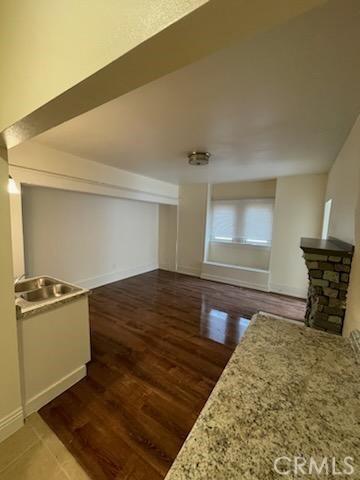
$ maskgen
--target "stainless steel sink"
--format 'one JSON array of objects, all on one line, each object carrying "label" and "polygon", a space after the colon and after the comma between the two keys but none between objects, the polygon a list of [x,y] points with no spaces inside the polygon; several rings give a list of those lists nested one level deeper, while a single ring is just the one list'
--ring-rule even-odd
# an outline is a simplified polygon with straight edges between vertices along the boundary
[{"label": "stainless steel sink", "polygon": [[57,283],[39,288],[29,291],[27,291],[18,296],[28,302],[39,302],[52,299],[61,297],[68,294],[73,293],[80,291],[80,289],[66,284]]},{"label": "stainless steel sink", "polygon": [[90,294],[89,290],[77,286],[52,277],[44,276],[39,276],[20,281],[15,284],[15,301],[17,316],[18,320],[35,314],[42,309],[52,308],[56,308],[64,302],[75,300],[80,296]]},{"label": "stainless steel sink", "polygon": [[56,280],[46,277],[41,277],[34,279],[26,280],[16,284],[15,287],[15,293],[20,293],[39,289],[43,287],[45,287],[56,284],[57,282]]}]

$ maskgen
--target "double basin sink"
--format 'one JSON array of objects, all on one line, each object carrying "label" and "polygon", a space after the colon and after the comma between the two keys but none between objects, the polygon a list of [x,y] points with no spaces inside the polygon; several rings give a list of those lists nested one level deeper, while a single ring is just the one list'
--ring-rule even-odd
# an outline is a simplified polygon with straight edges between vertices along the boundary
[{"label": "double basin sink", "polygon": [[27,302],[32,304],[55,300],[70,294],[76,293],[81,291],[81,289],[72,285],[61,282],[53,278],[47,277],[38,277],[19,282],[15,286],[15,295],[19,303]]}]

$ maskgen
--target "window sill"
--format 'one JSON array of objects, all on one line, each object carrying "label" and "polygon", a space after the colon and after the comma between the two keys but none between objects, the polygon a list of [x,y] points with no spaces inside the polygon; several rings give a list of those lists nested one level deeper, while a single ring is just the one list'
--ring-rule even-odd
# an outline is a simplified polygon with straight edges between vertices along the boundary
[{"label": "window sill", "polygon": [[268,244],[264,245],[256,243],[245,243],[233,241],[233,242],[228,241],[214,240],[210,240],[210,243],[214,244],[227,245],[244,246],[255,247],[263,249],[265,248],[267,249],[271,249],[271,243],[270,245]]},{"label": "window sill", "polygon": [[203,265],[208,265],[225,268],[226,269],[240,270],[245,271],[267,274],[271,273],[266,269],[256,268],[244,266],[230,264],[226,264],[218,262],[215,262],[208,260],[202,262]]}]

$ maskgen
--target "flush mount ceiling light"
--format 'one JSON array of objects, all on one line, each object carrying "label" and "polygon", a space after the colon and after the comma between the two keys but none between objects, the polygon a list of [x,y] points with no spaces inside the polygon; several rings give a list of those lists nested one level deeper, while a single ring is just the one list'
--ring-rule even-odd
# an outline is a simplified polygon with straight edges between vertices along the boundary
[{"label": "flush mount ceiling light", "polygon": [[206,165],[209,163],[210,153],[206,152],[198,152],[197,151],[190,153],[188,156],[188,160],[190,165],[194,165],[198,166],[202,165]]},{"label": "flush mount ceiling light", "polygon": [[8,193],[11,194],[19,194],[20,192],[18,188],[14,179],[9,175],[8,180]]}]

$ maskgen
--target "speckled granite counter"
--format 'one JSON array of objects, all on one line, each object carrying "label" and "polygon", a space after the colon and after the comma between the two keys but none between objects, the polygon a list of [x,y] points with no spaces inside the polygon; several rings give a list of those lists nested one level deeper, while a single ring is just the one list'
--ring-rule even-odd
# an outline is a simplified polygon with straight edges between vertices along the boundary
[{"label": "speckled granite counter", "polygon": [[[223,480],[236,479],[247,480],[309,478],[343,478],[360,479],[360,367],[349,342],[342,338],[259,314],[254,318],[243,339],[235,351],[168,474],[165,480]],[[275,472],[273,462],[278,457],[295,455],[319,458],[324,456],[342,459],[347,456],[354,457],[355,474],[349,476],[317,475],[309,477],[296,476],[292,473],[286,476]]]}]

